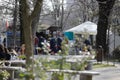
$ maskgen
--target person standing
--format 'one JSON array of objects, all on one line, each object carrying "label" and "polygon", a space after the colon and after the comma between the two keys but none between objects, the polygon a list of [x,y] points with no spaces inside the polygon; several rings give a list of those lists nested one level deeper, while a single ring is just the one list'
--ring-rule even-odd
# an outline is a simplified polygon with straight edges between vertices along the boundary
[{"label": "person standing", "polygon": [[87,39],[85,39],[84,44],[86,44],[86,46],[91,45],[90,41]]},{"label": "person standing", "polygon": [[61,32],[57,32],[57,51],[61,50],[61,45],[64,35],[61,34]]},{"label": "person standing", "polygon": [[37,49],[39,41],[38,37],[36,35],[34,38],[34,54],[37,55],[38,53]]},{"label": "person standing", "polygon": [[42,43],[46,40],[41,36],[39,36],[39,38],[38,47],[42,48],[43,47]]},{"label": "person standing", "polygon": [[51,54],[56,54],[60,49],[61,51],[61,45],[62,41],[61,34],[58,32],[53,32],[53,38],[51,38],[50,43]]},{"label": "person standing", "polygon": [[43,43],[45,42],[45,38],[44,37],[40,35],[38,38],[39,38],[38,46],[40,49],[39,48],[38,53],[43,54],[44,54],[44,52],[43,47],[44,47]]},{"label": "person standing", "polygon": [[50,40],[50,45],[51,53],[52,55],[56,53],[57,53],[57,36],[56,32],[53,32],[53,36]]}]

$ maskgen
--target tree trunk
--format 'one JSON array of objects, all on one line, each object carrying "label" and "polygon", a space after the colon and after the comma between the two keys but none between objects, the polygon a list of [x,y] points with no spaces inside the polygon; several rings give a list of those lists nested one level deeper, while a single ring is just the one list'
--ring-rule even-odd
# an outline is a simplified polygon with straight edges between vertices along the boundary
[{"label": "tree trunk", "polygon": [[[20,0],[20,2],[21,10],[20,8],[21,13],[20,11],[21,15],[21,20],[23,32],[25,44],[25,48],[26,62],[27,71],[32,73],[33,75],[33,65],[34,67],[33,58],[34,50],[33,43],[33,39],[34,41],[33,36],[32,28],[31,25],[32,27],[32,22],[34,22],[34,21],[39,13],[40,13],[42,5],[43,0],[37,0],[33,10],[31,13],[31,15],[29,9],[28,0]],[[34,25],[36,24],[35,22]]]},{"label": "tree trunk", "polygon": [[18,0],[15,0],[15,5],[14,12],[13,16],[14,14],[13,25],[13,47],[15,50],[16,44],[16,33],[17,21],[17,13],[18,5],[17,4]]},{"label": "tree trunk", "polygon": [[33,54],[33,39],[31,25],[32,20],[31,22],[31,17],[29,15],[28,7],[27,0],[21,0],[21,4],[19,4],[23,7],[21,9],[22,23],[23,31],[25,43],[25,50],[26,60],[26,64],[27,68],[31,69],[30,71],[32,72],[32,68],[30,67],[32,64],[32,59],[31,58]]},{"label": "tree trunk", "polygon": [[21,44],[25,43],[24,38],[23,29],[22,22],[23,22],[22,19],[23,21],[22,17],[22,13],[20,12],[22,12],[21,8],[22,10],[22,6],[21,3],[22,5],[21,0],[19,0],[19,5],[20,3],[19,8],[19,15],[20,27],[20,44]]},{"label": "tree trunk", "polygon": [[97,31],[96,42],[96,48],[98,49],[99,46],[103,46],[102,47],[104,51],[102,52],[104,52],[104,56],[106,56],[107,47],[106,38],[107,30],[109,25],[109,21],[108,21],[111,10],[114,4],[115,0],[106,0],[108,1],[104,0],[104,2],[99,2],[102,0],[97,0],[99,3],[99,15],[98,26],[97,30],[98,32]]},{"label": "tree trunk", "polygon": [[36,31],[38,26],[37,26],[39,22],[40,15],[41,11],[41,9],[40,9],[37,15],[32,22],[32,27],[31,25],[32,29],[32,34],[35,35]]}]

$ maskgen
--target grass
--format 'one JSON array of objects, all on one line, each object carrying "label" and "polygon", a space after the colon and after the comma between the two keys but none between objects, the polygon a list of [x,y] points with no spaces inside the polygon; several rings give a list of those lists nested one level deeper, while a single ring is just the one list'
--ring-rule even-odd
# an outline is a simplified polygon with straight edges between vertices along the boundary
[{"label": "grass", "polygon": [[[115,65],[111,64],[106,64],[108,63],[104,64],[106,63],[94,63],[93,65],[93,69],[100,68],[111,67],[115,67]],[[61,61],[59,60],[57,61],[50,61],[48,64],[50,69],[59,69],[60,67],[60,65]],[[63,69],[71,69],[71,64],[64,62],[63,65]],[[75,66],[76,66],[76,65],[75,64]]]},{"label": "grass", "polygon": [[94,65],[93,63],[93,68],[99,68],[112,67],[116,67],[114,65],[108,64],[96,63]]}]

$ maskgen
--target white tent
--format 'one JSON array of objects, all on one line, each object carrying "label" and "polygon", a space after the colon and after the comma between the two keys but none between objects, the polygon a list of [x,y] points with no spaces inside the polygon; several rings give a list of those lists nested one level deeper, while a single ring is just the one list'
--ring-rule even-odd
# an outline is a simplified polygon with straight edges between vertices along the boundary
[{"label": "white tent", "polygon": [[97,25],[96,24],[89,21],[86,22],[81,24],[75,27],[65,31],[66,32],[74,32],[76,34],[83,34],[96,35],[97,33]]}]

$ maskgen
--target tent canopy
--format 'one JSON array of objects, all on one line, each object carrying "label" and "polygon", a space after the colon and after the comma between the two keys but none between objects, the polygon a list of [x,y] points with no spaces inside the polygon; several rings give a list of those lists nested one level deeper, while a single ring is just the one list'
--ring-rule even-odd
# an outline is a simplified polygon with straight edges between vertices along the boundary
[{"label": "tent canopy", "polygon": [[44,30],[47,30],[50,26],[51,25],[43,24],[39,24],[37,30],[37,32]]},{"label": "tent canopy", "polygon": [[64,32],[74,32],[76,34],[83,34],[96,35],[97,33],[97,25],[96,24],[89,21],[86,22],[81,24],[77,26],[67,30]]}]

